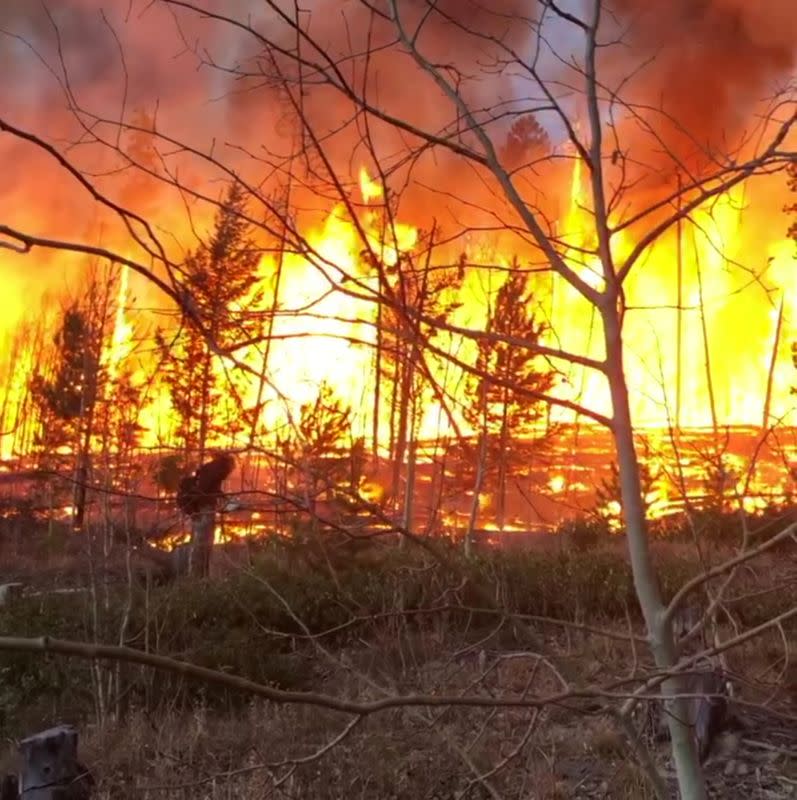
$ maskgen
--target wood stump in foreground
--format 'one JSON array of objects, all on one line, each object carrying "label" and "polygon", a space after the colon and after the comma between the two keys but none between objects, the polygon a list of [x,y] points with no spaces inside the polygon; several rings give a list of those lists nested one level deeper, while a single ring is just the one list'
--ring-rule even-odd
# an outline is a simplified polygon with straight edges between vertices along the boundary
[{"label": "wood stump in foreground", "polygon": [[18,783],[18,794],[26,800],[88,800],[92,794],[93,780],[90,774],[77,758],[78,732],[73,726],[62,725],[38,733],[21,741],[19,747],[22,763]]}]

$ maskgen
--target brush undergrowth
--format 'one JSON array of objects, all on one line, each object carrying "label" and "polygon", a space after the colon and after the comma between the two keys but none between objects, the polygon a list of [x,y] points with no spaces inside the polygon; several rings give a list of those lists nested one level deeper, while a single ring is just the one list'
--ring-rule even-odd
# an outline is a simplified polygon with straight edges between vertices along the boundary
[{"label": "brush undergrowth", "polygon": [[[418,549],[375,545],[359,551],[334,552],[322,561],[310,563],[275,542],[267,544],[246,570],[222,579],[196,580],[186,578],[162,586],[99,585],[94,593],[48,594],[20,600],[0,610],[0,624],[5,635],[42,636],[115,643],[164,654],[289,689],[309,689],[317,682],[316,663],[307,636],[319,636],[324,647],[339,651],[354,642],[371,641],[401,625],[422,633],[436,625],[451,633],[467,631],[475,639],[496,625],[496,610],[586,622],[639,619],[629,564],[619,548],[561,551],[515,551],[485,550],[466,560],[455,546],[443,545],[443,564]],[[86,709],[92,689],[92,666],[86,662],[31,654],[4,653],[0,658],[0,733],[16,733],[32,707],[48,714],[58,709]],[[187,685],[182,679],[163,674],[156,679],[139,669],[123,665],[125,704],[191,701],[199,691],[210,702],[231,703],[227,694]],[[697,564],[675,552],[656,555],[663,592],[667,597],[699,570]],[[757,608],[747,608],[746,621],[765,618],[785,602],[782,592],[757,597]],[[446,612],[413,613],[447,605]]]},{"label": "brush undergrowth", "polygon": [[[618,536],[584,534],[574,531],[581,546],[520,550],[479,549],[468,559],[455,544],[436,542],[441,560],[418,548],[390,544],[302,546],[276,539],[261,544],[248,567],[218,579],[128,584],[95,578],[92,591],[23,597],[0,610],[0,628],[4,635],[39,636],[117,643],[167,655],[287,689],[324,691],[341,696],[377,697],[371,678],[395,692],[523,692],[531,665],[520,656],[536,649],[528,643],[541,632],[563,658],[555,667],[575,665],[577,681],[592,682],[596,669],[626,670],[629,656],[619,644],[570,635],[529,620],[510,625],[501,614],[536,615],[622,628],[640,622],[630,570]],[[289,767],[259,767],[310,752],[341,730],[341,717],[311,708],[278,707],[251,702],[248,698],[127,665],[111,667],[46,655],[0,652],[0,736],[17,737],[59,721],[76,722],[85,733],[83,751],[102,777],[98,797],[453,797],[467,788],[470,777],[448,741],[468,742],[474,731],[482,730],[467,750],[477,769],[487,770],[505,755],[507,740],[520,741],[529,722],[526,711],[450,710],[436,717],[393,712],[367,720],[335,754],[299,768],[278,787]],[[583,720],[575,737],[571,719],[552,709],[529,744],[547,755],[512,765],[504,779],[510,797],[522,785],[535,786],[539,797],[569,796],[562,776],[582,763],[588,738],[601,761],[628,762],[620,744],[597,729],[590,740]],[[691,547],[656,541],[654,552],[665,597],[701,570]],[[743,601],[746,625],[765,620],[794,602],[788,592],[755,592]],[[632,770],[607,774],[610,796],[645,798],[644,780]],[[503,653],[515,654],[481,680],[477,653],[487,650],[500,661]],[[226,774],[225,778],[196,787],[195,776]],[[744,574],[738,596],[756,587],[755,578]],[[185,785],[185,791],[163,794],[158,785]],[[479,783],[466,796],[488,796]],[[535,691],[556,691],[556,681]],[[107,705],[100,710],[97,698],[104,693]]]}]

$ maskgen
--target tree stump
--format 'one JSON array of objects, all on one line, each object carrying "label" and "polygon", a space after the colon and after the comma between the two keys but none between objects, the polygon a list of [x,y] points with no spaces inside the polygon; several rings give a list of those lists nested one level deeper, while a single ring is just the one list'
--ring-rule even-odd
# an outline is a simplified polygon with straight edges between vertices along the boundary
[{"label": "tree stump", "polygon": [[182,577],[188,574],[190,570],[193,550],[193,546],[192,542],[177,544],[169,554],[171,570],[174,577]]},{"label": "tree stump", "polygon": [[689,676],[684,691],[696,695],[688,701],[689,717],[688,722],[693,731],[701,762],[705,761],[718,734],[722,731],[728,717],[727,687],[726,680],[720,672],[713,670],[693,674]]},{"label": "tree stump", "polygon": [[78,732],[73,726],[62,725],[38,733],[21,741],[18,749],[23,761],[19,777],[19,794],[27,800],[87,800],[91,795],[94,779],[77,759]]},{"label": "tree stump", "polygon": [[21,582],[12,582],[10,583],[0,584],[0,607],[4,606],[17,599],[22,595],[23,585]]}]

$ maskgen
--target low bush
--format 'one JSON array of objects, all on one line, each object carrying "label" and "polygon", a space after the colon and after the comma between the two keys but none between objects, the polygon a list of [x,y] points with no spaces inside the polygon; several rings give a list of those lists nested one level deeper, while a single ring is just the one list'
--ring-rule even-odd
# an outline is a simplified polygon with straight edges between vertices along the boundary
[{"label": "low bush", "polygon": [[571,520],[567,520],[560,525],[557,530],[557,535],[561,536],[568,550],[574,550],[580,552],[594,549],[603,543],[608,542],[612,534],[608,521],[598,516],[580,516]]},{"label": "low bush", "polygon": [[[456,546],[436,543],[442,558],[435,560],[422,548],[375,545],[343,556],[338,552],[321,562],[310,563],[272,543],[266,544],[248,571],[213,580],[184,579],[161,586],[111,589],[107,597],[94,603],[91,593],[54,594],[23,598],[0,610],[0,629],[7,635],[28,636],[47,635],[60,638],[118,643],[121,637],[126,646],[156,652],[287,689],[305,690],[318,686],[320,663],[315,644],[337,652],[371,642],[395,641],[399,632],[435,630],[446,636],[482,637],[495,628],[499,614],[474,612],[479,609],[601,623],[640,617],[630,567],[622,548],[521,550],[485,549],[466,559]],[[88,662],[31,654],[0,653],[0,735],[16,735],[37,709],[50,719],[91,709],[94,674]],[[238,703],[241,698],[191,685],[178,676],[157,674],[128,665],[121,668],[124,702],[128,706],[178,706],[198,699],[211,704]],[[668,598],[700,568],[693,560],[678,555],[677,547],[655,551],[662,592]],[[783,592],[759,598],[769,616],[785,601]],[[399,612],[444,606],[454,607],[444,612],[403,615]]]}]

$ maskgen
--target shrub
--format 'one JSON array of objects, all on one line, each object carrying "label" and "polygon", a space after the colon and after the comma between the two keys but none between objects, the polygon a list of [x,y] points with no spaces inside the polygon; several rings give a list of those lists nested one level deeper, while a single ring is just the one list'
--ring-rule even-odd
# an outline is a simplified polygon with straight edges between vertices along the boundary
[{"label": "shrub", "polygon": [[608,521],[602,518],[594,516],[581,516],[563,522],[557,530],[557,534],[563,537],[566,547],[581,552],[594,549],[610,537],[611,531]]},{"label": "shrub", "polygon": [[[113,587],[95,622],[89,594],[52,595],[20,600],[0,610],[0,629],[7,635],[48,635],[64,639],[118,641],[121,622],[128,615],[126,644],[288,689],[318,688],[320,657],[305,634],[324,635],[317,641],[335,653],[369,644],[375,649],[401,635],[435,630],[437,635],[475,641],[495,630],[499,615],[473,613],[473,607],[583,621],[625,620],[627,613],[640,620],[630,567],[622,550],[585,548],[534,550],[485,549],[467,560],[456,546],[438,543],[444,564],[419,548],[371,547],[364,549],[330,551],[329,563],[307,563],[271,543],[255,558],[251,571],[215,580],[184,579],[163,586],[133,589],[131,608],[126,586]],[[32,714],[41,712],[43,722],[93,708],[91,670],[89,662],[26,654],[0,654],[0,735],[18,735]],[[124,702],[149,708],[184,706],[198,698],[212,705],[235,705],[246,698],[187,683],[179,676],[153,673],[127,664],[122,669]],[[656,547],[655,554],[662,592],[669,599],[700,567],[673,548]],[[759,603],[770,616],[790,600],[784,591],[761,596]],[[400,615],[395,611],[433,608],[444,604],[464,607],[435,614]]]}]

